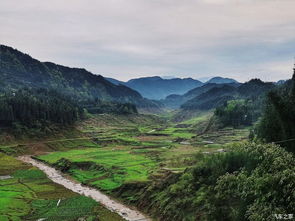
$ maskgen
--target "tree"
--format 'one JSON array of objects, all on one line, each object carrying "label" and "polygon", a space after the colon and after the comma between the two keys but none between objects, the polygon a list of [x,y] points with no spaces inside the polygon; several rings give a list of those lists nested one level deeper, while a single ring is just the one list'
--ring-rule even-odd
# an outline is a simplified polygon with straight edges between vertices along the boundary
[{"label": "tree", "polygon": [[146,189],[139,200],[141,207],[146,208],[162,220],[218,220],[229,221],[244,220],[253,221],[276,220],[274,214],[288,214],[293,213],[295,206],[295,197],[294,193],[295,183],[295,160],[293,155],[279,146],[271,144],[242,143],[233,145],[229,147],[228,152],[204,155],[200,154],[197,157],[198,161],[196,165],[187,169],[181,174],[171,174],[163,180],[157,181]]},{"label": "tree", "polygon": [[262,117],[256,129],[257,138],[262,140],[266,142],[277,142],[291,152],[295,152],[295,141],[293,140],[295,137],[295,81],[295,76],[294,74],[292,80],[286,83],[280,88],[276,90],[269,92],[264,112]]},{"label": "tree", "polygon": [[216,108],[215,112],[215,116],[219,119],[223,126],[232,126],[237,127],[243,125],[251,125],[253,121],[254,115],[253,108],[253,104],[251,100],[232,100],[224,103],[224,105],[217,108]]},{"label": "tree", "polygon": [[30,128],[36,127],[45,126],[51,123],[68,125],[73,123],[81,117],[83,113],[83,110],[69,98],[66,97],[54,91],[43,89],[22,89],[15,92],[16,93],[7,92],[2,96],[0,98],[0,120],[1,126],[11,126],[20,124]]}]

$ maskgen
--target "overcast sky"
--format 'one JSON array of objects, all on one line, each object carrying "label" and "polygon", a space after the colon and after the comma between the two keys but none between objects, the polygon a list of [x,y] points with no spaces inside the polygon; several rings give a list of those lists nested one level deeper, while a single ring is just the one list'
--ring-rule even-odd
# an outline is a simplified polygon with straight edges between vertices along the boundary
[{"label": "overcast sky", "polygon": [[52,0],[48,1],[32,0],[0,0],[0,43],[14,47],[42,61],[50,61],[72,67],[82,67],[94,73],[116,78],[122,80],[145,76],[170,76],[199,78],[209,76],[220,76],[231,77],[241,81],[245,81],[255,77],[270,81],[291,78],[295,52],[295,0],[67,0]]}]

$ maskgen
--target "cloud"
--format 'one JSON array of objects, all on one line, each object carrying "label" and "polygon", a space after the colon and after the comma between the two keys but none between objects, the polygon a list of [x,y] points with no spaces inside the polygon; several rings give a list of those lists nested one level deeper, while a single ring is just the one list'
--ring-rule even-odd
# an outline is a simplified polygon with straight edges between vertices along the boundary
[{"label": "cloud", "polygon": [[[83,0],[61,1],[54,0],[45,2],[36,0],[10,1],[0,0],[0,42],[17,48],[24,51],[41,60],[48,60],[65,65],[83,67],[93,72],[111,76],[125,80],[129,78],[146,75],[172,75],[184,77],[190,76],[195,78],[214,75],[231,74],[236,79],[245,80],[253,76],[264,78],[280,79],[282,73],[291,68],[295,45],[295,16],[294,12],[295,0],[176,0]],[[261,69],[272,72],[268,75],[262,74]]]}]

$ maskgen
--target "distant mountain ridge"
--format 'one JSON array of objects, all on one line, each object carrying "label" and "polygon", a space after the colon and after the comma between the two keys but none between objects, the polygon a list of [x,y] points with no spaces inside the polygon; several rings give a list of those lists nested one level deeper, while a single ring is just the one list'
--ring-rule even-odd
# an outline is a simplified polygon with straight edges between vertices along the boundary
[{"label": "distant mountain ridge", "polygon": [[98,99],[108,101],[113,101],[123,103],[132,103],[141,108],[158,108],[159,104],[144,98],[136,91],[126,86],[113,84],[100,75],[95,75],[85,69],[77,68],[72,68],[48,62],[41,62],[35,59],[30,56],[10,47],[4,45],[0,45],[0,87],[2,91],[8,90],[16,90],[23,87],[34,88],[44,88],[57,90],[78,100],[91,100]]},{"label": "distant mountain ridge", "polygon": [[205,83],[211,83],[222,84],[237,83],[238,83],[237,81],[231,78],[215,77],[212,78]]},{"label": "distant mountain ridge", "polygon": [[166,107],[176,109],[174,108],[179,108],[191,110],[200,109],[209,109],[214,108],[220,105],[224,102],[228,100],[235,99],[246,99],[251,98],[255,99],[276,87],[276,84],[271,82],[264,82],[259,79],[253,79],[243,84],[238,82],[226,83],[207,83],[199,87],[193,89],[189,91],[183,95],[175,95],[175,94],[167,96],[162,102]]},{"label": "distant mountain ridge", "polygon": [[213,87],[205,92],[200,94],[192,99],[188,100],[181,105],[181,109],[192,110],[206,110],[210,109],[215,108],[223,104],[224,102],[235,99],[247,99],[258,100],[262,96],[268,92],[276,87],[274,83],[268,82],[264,82],[259,79],[253,79],[245,83],[239,85],[235,83],[225,84],[218,84],[217,83],[218,87]]},{"label": "distant mountain ridge", "polygon": [[239,83],[221,84],[212,83],[208,83],[206,84],[205,84],[200,87],[195,88],[189,91],[183,95],[172,95],[168,96],[163,100],[162,101],[165,106],[172,108],[178,108],[186,102],[214,88],[224,87],[222,86],[227,85],[234,87],[237,87],[241,84]]},{"label": "distant mountain ridge", "polygon": [[197,80],[190,78],[180,78],[164,79],[158,76],[152,77],[147,77],[132,79],[126,82],[119,81],[115,79],[111,78],[106,78],[111,82],[118,85],[124,85],[129,87],[139,92],[143,97],[156,100],[164,99],[167,96],[171,94],[183,94],[192,89],[203,85],[203,83]]},{"label": "distant mountain ridge", "polygon": [[237,88],[226,84],[222,84],[222,86],[218,87],[214,87],[203,93],[187,101],[182,105],[181,106],[182,109],[194,109],[205,110],[213,108],[219,106],[226,101],[234,98],[237,92]]},{"label": "distant mountain ridge", "polygon": [[118,85],[124,85],[129,87],[137,91],[144,97],[151,99],[158,100],[163,99],[170,95],[182,95],[191,90],[195,88],[203,86],[204,84],[208,84],[212,83],[217,84],[234,83],[238,83],[235,79],[219,77],[214,77],[204,83],[198,80],[190,78],[171,78],[165,79],[159,76],[154,76],[152,77],[144,77],[140,78],[132,79],[126,82],[120,81],[113,78],[105,78],[112,83]]},{"label": "distant mountain ridge", "polygon": [[123,85],[127,82],[120,81],[116,79],[108,77],[105,77],[105,79],[114,84],[117,85],[121,84]]}]

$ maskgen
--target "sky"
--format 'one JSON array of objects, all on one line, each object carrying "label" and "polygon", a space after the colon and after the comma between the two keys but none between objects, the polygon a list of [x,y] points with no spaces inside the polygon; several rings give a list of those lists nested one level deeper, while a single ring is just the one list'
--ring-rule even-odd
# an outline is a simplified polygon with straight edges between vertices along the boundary
[{"label": "sky", "polygon": [[48,1],[32,0],[0,0],[0,44],[7,45],[24,52],[41,61],[49,61],[68,66],[85,68],[93,73],[124,80],[146,76],[167,76],[201,78],[213,76],[231,77],[243,82],[256,77],[266,81],[274,81],[291,78],[295,52],[295,0],[67,0],[52,0]]}]

